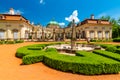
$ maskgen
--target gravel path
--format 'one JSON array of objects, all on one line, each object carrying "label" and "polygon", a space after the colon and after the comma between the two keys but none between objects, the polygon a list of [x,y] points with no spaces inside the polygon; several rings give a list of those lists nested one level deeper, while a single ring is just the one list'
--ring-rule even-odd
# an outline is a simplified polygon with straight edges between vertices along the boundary
[{"label": "gravel path", "polygon": [[48,67],[41,63],[34,64],[30,65],[20,65],[21,63],[21,59],[19,59],[15,57],[15,53],[17,49],[18,48],[22,46],[33,44],[38,44],[34,42],[27,42],[25,43],[18,44],[8,45],[0,45],[0,56],[1,54],[0,59],[0,80],[120,80],[120,74],[112,75],[106,75],[92,76],[88,76],[75,74],[67,73],[55,70]]}]

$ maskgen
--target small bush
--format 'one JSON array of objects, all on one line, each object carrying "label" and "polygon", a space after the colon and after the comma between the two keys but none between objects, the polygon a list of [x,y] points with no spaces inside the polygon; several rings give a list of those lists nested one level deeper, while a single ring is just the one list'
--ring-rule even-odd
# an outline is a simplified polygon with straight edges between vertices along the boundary
[{"label": "small bush", "polygon": [[113,62],[111,61],[110,63],[110,59],[109,61],[108,59],[109,63],[106,63],[101,61],[97,61],[88,57],[83,57],[71,56],[56,54],[51,54],[53,53],[49,54],[48,54],[43,57],[43,63],[52,68],[63,71],[67,72],[78,73],[88,75],[104,74],[118,73],[120,69],[119,68],[120,65],[119,62],[115,61],[117,62],[114,61]]},{"label": "small bush", "polygon": [[115,60],[120,61],[120,54],[110,52],[101,50],[96,50],[92,52],[94,52],[94,53],[107,57]]},{"label": "small bush", "polygon": [[113,42],[120,42],[120,38],[115,38],[114,37]]},{"label": "small bush", "polygon": [[0,41],[0,44],[5,44],[5,41]]},{"label": "small bush", "polygon": [[42,50],[42,47],[29,47],[28,50]]},{"label": "small bush", "polygon": [[23,40],[16,40],[15,43],[23,43],[25,41]]},{"label": "small bush", "polygon": [[6,41],[6,44],[15,44],[15,41]]},{"label": "small bush", "polygon": [[48,48],[44,51],[49,52],[59,52],[54,48]]},{"label": "small bush", "polygon": [[108,46],[106,49],[106,51],[109,51],[114,53],[115,51],[116,53],[117,48],[114,46]]},{"label": "small bush", "polygon": [[119,53],[120,55],[120,48],[116,50],[116,53]]},{"label": "small bush", "polygon": [[[16,55],[22,58],[23,64],[30,64],[42,61],[44,64],[52,68],[63,71],[67,72],[78,73],[88,75],[105,74],[119,73],[120,69],[120,62],[119,64],[120,59],[120,55],[118,54],[117,54],[110,52],[104,52],[104,55],[100,56],[100,53],[97,53],[95,54],[91,52],[79,51],[81,52],[77,51],[76,54],[78,56],[72,56],[60,54],[58,54],[57,50],[53,48],[48,48],[45,50],[30,50],[27,48],[33,47],[37,47],[39,48],[43,45],[29,45],[31,46],[26,46],[18,49]],[[105,55],[106,53],[106,57]]]},{"label": "small bush", "polygon": [[26,65],[35,63],[39,62],[43,60],[43,55],[38,54],[36,55],[30,55],[24,56],[22,60],[23,64],[27,64]]}]

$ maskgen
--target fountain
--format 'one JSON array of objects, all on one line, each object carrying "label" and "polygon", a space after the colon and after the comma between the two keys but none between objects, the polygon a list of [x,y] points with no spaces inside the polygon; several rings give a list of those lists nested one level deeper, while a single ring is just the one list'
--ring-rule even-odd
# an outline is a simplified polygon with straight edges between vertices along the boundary
[{"label": "fountain", "polygon": [[101,49],[101,47],[93,44],[80,44],[76,43],[78,44],[75,43],[76,39],[76,35],[75,26],[75,21],[73,20],[71,25],[72,31],[71,39],[70,44],[66,44],[52,45],[47,47],[50,48],[56,48],[58,51],[70,54],[70,53],[73,54],[76,52],[74,51],[81,50],[88,51],[92,51],[96,49]]}]

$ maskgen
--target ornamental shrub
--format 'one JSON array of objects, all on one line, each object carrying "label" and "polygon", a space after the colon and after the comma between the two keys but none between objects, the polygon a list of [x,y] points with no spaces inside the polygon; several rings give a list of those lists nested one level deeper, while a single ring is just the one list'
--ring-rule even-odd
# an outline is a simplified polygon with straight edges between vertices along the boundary
[{"label": "ornamental shrub", "polygon": [[25,41],[23,40],[16,40],[15,43],[23,43]]},{"label": "ornamental shrub", "polygon": [[0,41],[0,44],[5,44],[5,41]]},{"label": "ornamental shrub", "polygon": [[67,72],[78,73],[88,75],[104,74],[118,73],[119,72],[119,68],[120,66],[119,62],[113,60],[113,62],[111,59],[111,62],[108,58],[107,62],[108,60],[108,63],[103,61],[97,61],[93,59],[89,58],[91,57],[86,57],[70,56],[58,54],[48,54],[44,56],[43,59],[43,63],[48,66],[55,69]]},{"label": "ornamental shrub", "polygon": [[28,50],[42,50],[42,47],[29,47]]},{"label": "ornamental shrub", "polygon": [[120,61],[120,54],[118,54],[106,51],[100,50],[96,50],[92,52],[106,57],[111,58],[115,60]]},{"label": "ornamental shrub", "polygon": [[39,62],[43,60],[43,54],[35,54],[33,55],[28,55],[23,57],[22,60],[23,64],[27,64],[26,65],[35,63]]},{"label": "ornamental shrub", "polygon": [[113,42],[120,42],[120,37],[119,38],[115,38],[114,37]]},{"label": "ornamental shrub", "polygon": [[120,48],[116,50],[116,53],[119,53],[120,55]]},{"label": "ornamental shrub", "polygon": [[57,50],[53,48],[48,48],[45,50],[30,50],[27,48],[34,47],[41,47],[41,45],[29,45],[31,46],[26,46],[18,49],[17,52],[18,53],[20,53],[16,55],[21,56],[23,63],[24,64],[30,64],[42,61],[44,64],[50,67],[58,70],[67,72],[78,73],[87,75],[91,75],[108,74],[119,73],[120,69],[120,64],[119,60],[120,56],[119,54],[115,55],[117,54],[110,52],[105,52],[103,53],[107,55],[108,56],[102,55],[101,57],[101,55],[97,53],[95,54],[91,52],[81,51],[77,51],[76,54],[78,56],[72,56],[60,54],[58,54]]},{"label": "ornamental shrub", "polygon": [[15,44],[15,41],[6,41],[6,44]]},{"label": "ornamental shrub", "polygon": [[108,46],[106,49],[106,51],[109,51],[114,53],[115,51],[116,53],[117,48],[114,46]]},{"label": "ornamental shrub", "polygon": [[54,48],[48,48],[44,51],[49,52],[57,52],[55,53],[59,52]]}]

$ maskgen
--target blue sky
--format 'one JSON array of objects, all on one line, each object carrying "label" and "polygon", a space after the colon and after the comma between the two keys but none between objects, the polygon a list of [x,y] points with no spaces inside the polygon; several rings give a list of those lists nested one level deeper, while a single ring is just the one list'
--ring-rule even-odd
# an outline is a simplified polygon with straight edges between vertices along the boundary
[{"label": "blue sky", "polygon": [[120,0],[1,0],[0,3],[0,13],[7,13],[9,10],[9,8],[14,8],[16,12],[18,12],[22,14],[25,17],[32,22],[36,23],[34,24],[38,23],[42,24],[44,26],[51,20],[54,18],[59,23],[67,25],[69,22],[70,17],[72,14],[76,16],[73,17],[77,17],[74,19],[77,19],[77,23],[79,21],[83,21],[84,19],[89,18],[91,14],[94,14],[95,16],[95,18],[99,18],[101,16],[106,15],[104,16],[109,15],[117,19],[119,16],[120,18]]}]

